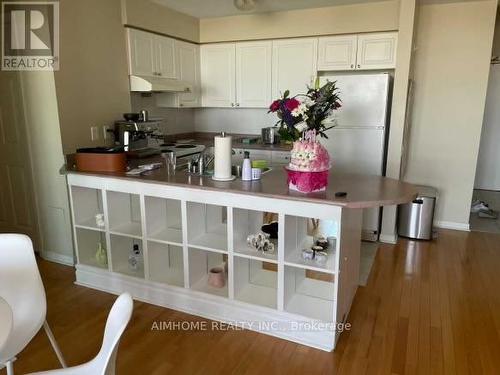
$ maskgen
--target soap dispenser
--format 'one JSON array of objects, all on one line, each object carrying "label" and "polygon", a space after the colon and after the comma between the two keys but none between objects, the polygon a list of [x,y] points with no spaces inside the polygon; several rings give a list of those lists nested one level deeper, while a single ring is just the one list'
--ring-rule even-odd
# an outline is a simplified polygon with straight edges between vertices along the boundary
[{"label": "soap dispenser", "polygon": [[252,169],[251,162],[249,156],[250,155],[248,151],[244,151],[244,158],[242,168],[242,177],[241,177],[243,181],[251,181],[252,179]]}]

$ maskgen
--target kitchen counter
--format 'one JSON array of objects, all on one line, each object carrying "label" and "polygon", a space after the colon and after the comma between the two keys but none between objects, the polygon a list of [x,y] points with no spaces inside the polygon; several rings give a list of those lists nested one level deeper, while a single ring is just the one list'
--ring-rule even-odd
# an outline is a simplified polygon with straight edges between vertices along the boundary
[{"label": "kitchen counter", "polygon": [[[248,144],[238,141],[242,138],[253,137],[260,137],[257,135],[230,134],[233,138],[233,149],[249,149],[273,151],[289,151],[292,149],[292,145],[283,143],[271,144],[263,144],[260,140],[256,143]],[[213,133],[195,132],[193,133],[186,133],[168,136],[165,138],[166,142],[173,142],[184,139],[192,139],[192,144],[202,144],[208,147],[214,146],[214,138],[218,133]]]},{"label": "kitchen counter", "polygon": [[[285,172],[281,166],[265,174],[260,181],[246,182],[239,180],[218,183],[209,177],[190,176],[183,170],[169,176],[164,168],[147,172],[138,177],[130,177],[122,173],[84,173],[68,168],[66,174],[69,188],[76,255],[76,284],[118,294],[126,291],[139,300],[234,325],[327,351],[333,350],[342,332],[359,283],[361,232],[364,208],[410,202],[417,192],[413,185],[383,177],[332,173],[327,191],[307,195],[288,191]],[[265,247],[256,248],[255,241],[248,240],[262,231],[264,224],[278,230]],[[317,237],[325,237],[327,245],[323,252],[314,254],[311,250]],[[211,283],[214,273],[222,276],[223,282]],[[337,191],[348,192],[345,198],[334,197]],[[143,164],[154,160],[140,159]]]},{"label": "kitchen counter", "polygon": [[[158,169],[146,172],[139,176],[128,176],[124,173],[97,173],[79,172],[72,168],[66,169],[66,173],[72,173],[100,177],[110,177],[128,180],[206,190],[229,192],[239,194],[252,195],[285,200],[318,203],[350,208],[365,208],[399,204],[411,201],[416,196],[417,191],[413,185],[386,177],[335,173],[335,169],[330,173],[329,184],[326,191],[307,194],[288,190],[286,171],[279,165],[263,175],[260,181],[243,181],[239,179],[228,182],[215,181],[209,176],[202,177],[189,174],[185,171],[176,171],[174,175],[169,175],[165,168]],[[133,162],[143,164],[161,161],[161,158],[149,158]],[[347,192],[347,197],[336,197],[335,192]]]}]

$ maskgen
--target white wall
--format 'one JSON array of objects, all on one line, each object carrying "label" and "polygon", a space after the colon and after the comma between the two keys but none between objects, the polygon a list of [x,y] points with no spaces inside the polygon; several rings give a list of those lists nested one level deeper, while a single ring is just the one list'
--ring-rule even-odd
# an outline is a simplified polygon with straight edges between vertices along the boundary
[{"label": "white wall", "polygon": [[318,8],[266,13],[202,19],[200,19],[200,42],[204,43],[208,42],[265,39],[319,35],[342,34],[366,32],[397,30],[399,18],[399,1],[395,0],[374,2]]},{"label": "white wall", "polygon": [[433,4],[423,3],[419,12],[417,36],[417,49],[415,59],[415,77],[416,83],[407,178],[411,182],[430,185],[439,189],[440,193],[436,214],[436,221],[443,226],[451,226],[457,228],[468,228],[470,204],[471,200],[484,110],[497,2],[496,0]]},{"label": "white wall", "polygon": [[90,128],[94,126],[111,125],[115,120],[120,118],[122,113],[130,111],[130,99],[124,26],[121,22],[121,0],[87,0],[83,1],[63,0],[60,3],[60,70],[55,73],[55,79],[61,132],[64,154],[72,153],[79,147],[97,146],[105,143],[102,138],[92,142]]},{"label": "white wall", "polygon": [[202,132],[215,132],[224,131],[233,133],[248,134],[260,134],[263,127],[273,126],[278,120],[275,114],[267,114],[267,109],[246,109],[240,108],[236,109],[224,108],[204,108],[195,110],[195,130]]},{"label": "white wall", "polygon": [[[121,0],[122,6],[122,22],[127,25],[165,34],[190,41],[195,42],[199,42],[200,30],[200,21],[196,18],[159,5],[149,0]],[[103,3],[111,0],[99,0]]]},{"label": "white wall", "polygon": [[158,107],[156,104],[155,94],[149,97],[144,97],[139,93],[131,93],[131,107],[133,112],[138,112],[143,109],[147,109],[151,117],[160,117],[164,119],[162,130],[165,134],[175,134],[191,132],[195,131],[195,110],[186,108],[178,109],[180,108],[170,108]]}]

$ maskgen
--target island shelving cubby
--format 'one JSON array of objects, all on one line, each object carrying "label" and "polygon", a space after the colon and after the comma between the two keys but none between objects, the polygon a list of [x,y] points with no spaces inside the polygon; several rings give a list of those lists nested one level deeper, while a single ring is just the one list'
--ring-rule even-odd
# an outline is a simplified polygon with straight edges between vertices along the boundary
[{"label": "island shelving cubby", "polygon": [[[114,293],[129,292],[138,299],[189,313],[237,325],[328,351],[333,350],[340,332],[335,329],[335,323],[345,322],[356,288],[359,262],[359,240],[357,231],[361,222],[361,210],[343,208],[335,205],[240,194],[214,190],[75,173],[67,175],[71,201],[75,248],[77,257],[76,280],[78,284]],[[250,247],[247,242],[247,237],[260,231],[267,218],[272,217],[278,224],[278,237],[270,241],[276,246],[273,252],[264,253]],[[329,239],[328,258],[324,264],[302,258],[302,249],[311,247],[317,232]],[[330,324],[329,328],[321,330],[293,330],[291,322],[310,323],[318,322]],[[218,288],[208,282],[210,270],[215,267],[224,269],[224,285]],[[290,329],[262,329],[257,323],[270,321]],[[96,257],[99,243],[106,253],[106,263]],[[95,216],[103,214],[104,225],[97,226]]]}]

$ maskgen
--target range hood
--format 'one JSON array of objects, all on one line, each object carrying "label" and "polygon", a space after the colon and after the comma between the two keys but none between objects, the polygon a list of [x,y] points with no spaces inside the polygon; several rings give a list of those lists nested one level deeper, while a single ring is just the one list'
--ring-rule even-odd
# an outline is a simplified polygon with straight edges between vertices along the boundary
[{"label": "range hood", "polygon": [[189,92],[193,89],[189,83],[179,80],[157,77],[150,77],[131,75],[130,78],[130,90],[134,92]]}]

